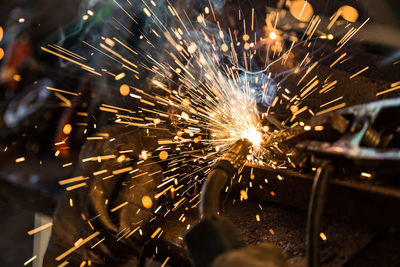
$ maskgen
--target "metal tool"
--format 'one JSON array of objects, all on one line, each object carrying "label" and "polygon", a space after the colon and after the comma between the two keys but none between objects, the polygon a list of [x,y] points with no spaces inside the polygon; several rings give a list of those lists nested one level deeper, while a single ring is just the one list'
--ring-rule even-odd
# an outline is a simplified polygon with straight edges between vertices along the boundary
[{"label": "metal tool", "polygon": [[202,189],[200,205],[200,213],[202,220],[189,231],[185,234],[185,243],[188,250],[194,266],[200,267],[213,266],[219,267],[226,266],[243,266],[243,264],[251,264],[251,266],[286,266],[285,260],[279,249],[271,244],[264,244],[256,246],[247,246],[242,240],[238,229],[227,219],[220,215],[220,194],[227,183],[237,170],[243,166],[246,160],[251,144],[248,140],[244,139],[236,142],[215,165],[213,169],[207,177]]},{"label": "metal tool", "polygon": [[[312,188],[308,211],[306,244],[308,265],[313,267],[318,266],[320,262],[319,249],[321,221],[326,199],[330,176],[338,166],[350,166],[357,171],[366,170],[376,173],[381,172],[395,174],[400,172],[399,164],[400,160],[400,118],[394,115],[400,111],[400,98],[395,98],[352,107],[333,112],[321,117],[316,117],[312,123],[312,127],[321,126],[325,129],[318,134],[312,132],[309,134],[297,128],[296,138],[306,139],[297,144],[298,149],[312,156],[312,163],[317,169]],[[289,137],[294,138],[294,134]]]}]

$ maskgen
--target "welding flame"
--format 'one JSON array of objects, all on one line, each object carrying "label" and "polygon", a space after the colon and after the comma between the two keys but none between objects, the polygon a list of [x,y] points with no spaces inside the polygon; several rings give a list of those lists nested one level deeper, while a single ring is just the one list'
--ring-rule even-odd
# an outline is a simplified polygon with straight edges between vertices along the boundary
[{"label": "welding flame", "polygon": [[243,133],[242,137],[248,139],[254,146],[258,146],[261,144],[262,140],[262,133],[259,131],[253,126],[251,126]]}]

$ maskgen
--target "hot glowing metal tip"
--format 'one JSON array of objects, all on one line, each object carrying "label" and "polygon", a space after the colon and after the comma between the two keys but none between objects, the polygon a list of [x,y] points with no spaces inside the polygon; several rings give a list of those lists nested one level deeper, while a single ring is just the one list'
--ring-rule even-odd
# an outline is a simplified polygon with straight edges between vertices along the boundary
[{"label": "hot glowing metal tip", "polygon": [[259,146],[261,143],[263,138],[262,137],[262,133],[259,131],[254,127],[250,127],[243,133],[242,137],[247,139],[255,146]]}]

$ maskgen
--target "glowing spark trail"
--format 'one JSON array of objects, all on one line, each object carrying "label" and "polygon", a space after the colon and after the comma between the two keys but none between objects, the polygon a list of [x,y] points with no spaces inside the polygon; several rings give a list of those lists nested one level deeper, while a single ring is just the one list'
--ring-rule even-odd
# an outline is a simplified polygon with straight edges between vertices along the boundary
[{"label": "glowing spark trail", "polygon": [[[179,10],[166,1],[165,13],[172,14],[173,22],[165,23],[157,9],[161,3],[141,1],[140,10],[150,22],[147,30],[140,29],[138,39],[143,40],[143,45],[135,49],[115,33],[111,36],[102,36],[97,44],[83,42],[90,51],[99,53],[107,59],[105,66],[91,68],[85,57],[54,44],[40,49],[78,66],[102,79],[110,78],[115,84],[113,89],[127,106],[112,103],[106,97],[102,99],[98,110],[107,115],[116,127],[140,129],[145,137],[155,138],[155,148],[136,148],[141,144],[123,144],[114,133],[83,137],[90,142],[100,142],[120,146],[116,152],[85,156],[81,164],[100,163],[109,164],[90,172],[92,177],[80,176],[59,181],[60,185],[69,185],[66,190],[80,190],[89,186],[91,181],[99,178],[103,182],[114,181],[120,175],[129,176],[129,181],[122,186],[128,190],[137,186],[154,185],[154,192],[140,196],[141,209],[137,211],[155,208],[153,220],[164,217],[173,212],[183,212],[178,221],[185,222],[185,211],[197,206],[200,193],[198,189],[212,166],[229,147],[239,139],[247,138],[253,145],[247,162],[276,169],[296,169],[297,163],[291,152],[282,147],[279,142],[268,142],[284,129],[295,129],[300,126],[306,131],[321,131],[318,127],[313,128],[306,123],[308,119],[346,106],[345,97],[338,95],[331,96],[341,81],[331,74],[314,73],[323,66],[313,50],[312,42],[327,42],[336,50],[329,59],[328,70],[350,59],[348,52],[338,53],[369,20],[365,20],[359,27],[349,25],[347,33],[339,40],[335,40],[333,35],[320,27],[323,18],[314,15],[311,5],[306,1],[292,1],[300,6],[290,8],[295,19],[308,23],[301,39],[299,34],[286,32],[278,26],[283,15],[275,11],[265,14],[265,32],[260,32],[255,9],[251,8],[251,18],[246,18],[239,9],[237,26],[227,27],[217,19],[218,11],[211,3],[191,19],[185,10]],[[113,0],[114,4],[139,28],[137,14],[118,1]],[[139,225],[119,232],[118,241],[144,232]],[[109,199],[105,199],[105,204],[113,207],[109,211],[114,214],[129,208],[131,203],[127,201],[109,204]],[[55,259],[59,261],[101,233],[97,231]],[[83,93],[47,87],[50,91],[76,97]],[[249,189],[255,185],[251,182],[240,191],[239,200],[247,201]],[[156,226],[146,238],[155,239],[163,234],[162,227]],[[335,25],[344,10],[334,13],[327,27],[328,31]],[[114,18],[123,34],[133,34],[121,19]],[[399,89],[399,83],[393,83],[390,88],[376,94],[380,95]],[[310,103],[309,99],[316,96],[327,98],[320,103]],[[352,79],[369,69],[368,65],[348,78]],[[274,193],[266,186],[259,188],[273,197]],[[94,231],[93,221],[104,215],[98,215],[87,222]],[[235,178],[238,183],[242,183],[241,169]],[[284,81],[290,78],[294,81],[292,86],[286,86]],[[65,96],[58,95],[64,103],[71,103]],[[158,50],[163,50],[163,58],[158,60]],[[145,80],[149,82],[142,88],[139,80]],[[148,168],[161,164],[160,169],[152,170]],[[283,176],[273,178],[285,182]],[[262,221],[258,213],[255,220]],[[104,241],[104,237],[94,245]],[[165,258],[164,266],[170,258]],[[158,42],[165,42],[161,47]]]}]

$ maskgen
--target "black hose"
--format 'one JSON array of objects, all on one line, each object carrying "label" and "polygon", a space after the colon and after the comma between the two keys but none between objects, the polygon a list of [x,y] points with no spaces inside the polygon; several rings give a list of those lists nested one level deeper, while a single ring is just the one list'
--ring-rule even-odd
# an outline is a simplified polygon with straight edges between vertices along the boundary
[{"label": "black hose", "polygon": [[221,158],[214,166],[208,175],[202,189],[199,208],[201,217],[204,218],[209,218],[218,214],[220,205],[220,195],[229,180],[241,166],[245,163],[251,144],[247,139],[241,139],[234,144]]},{"label": "black hose", "polygon": [[330,164],[330,162],[326,160],[321,162],[317,170],[314,180],[310,199],[309,203],[307,223],[306,230],[306,239],[307,259],[309,267],[318,267],[320,264],[320,236],[321,222],[326,200],[326,196],[330,177],[333,170],[333,168]]},{"label": "black hose", "polygon": [[203,193],[202,191],[201,198],[200,213],[203,218],[209,218],[215,216],[219,212],[220,200],[220,194],[227,182],[230,177],[226,171],[222,169],[213,169],[207,177],[206,184],[203,188]]}]

